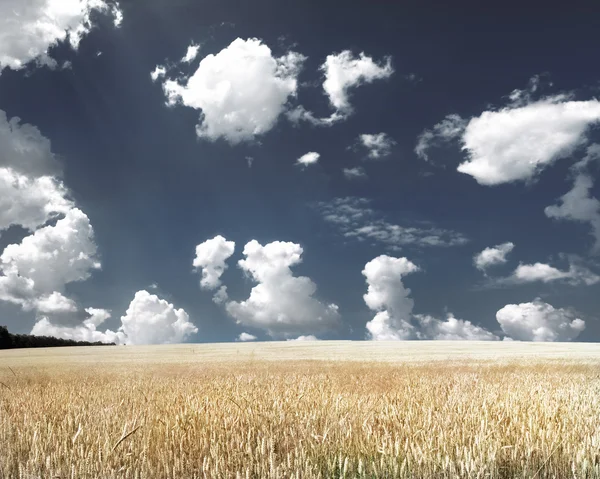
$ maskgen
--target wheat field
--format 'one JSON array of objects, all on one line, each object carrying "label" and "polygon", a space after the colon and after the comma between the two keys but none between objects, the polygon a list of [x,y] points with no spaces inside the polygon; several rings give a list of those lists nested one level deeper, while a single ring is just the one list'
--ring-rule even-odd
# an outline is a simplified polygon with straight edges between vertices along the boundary
[{"label": "wheat field", "polygon": [[596,344],[410,342],[385,343],[343,342],[224,344],[139,347],[68,348],[0,351],[0,478],[443,478],[600,478],[600,347]]}]

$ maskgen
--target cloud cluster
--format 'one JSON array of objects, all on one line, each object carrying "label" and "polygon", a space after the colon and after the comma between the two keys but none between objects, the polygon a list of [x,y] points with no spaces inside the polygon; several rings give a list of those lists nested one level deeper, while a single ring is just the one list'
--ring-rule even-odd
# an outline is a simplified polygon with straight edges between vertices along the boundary
[{"label": "cloud cluster", "polygon": [[381,255],[367,263],[362,273],[365,277],[368,287],[367,293],[363,297],[368,308],[376,312],[375,317],[365,325],[371,340],[408,340],[417,339],[440,340],[495,340],[499,338],[482,327],[474,325],[470,322],[455,318],[451,313],[444,321],[425,315],[413,315],[414,302],[410,295],[411,290],[404,286],[403,277],[409,274],[419,271],[418,267],[406,258],[396,258],[385,255]]},{"label": "cloud cluster", "polygon": [[545,168],[557,160],[568,156],[587,141],[588,128],[600,120],[600,100],[574,101],[571,95],[561,94],[533,100],[532,96],[537,89],[537,82],[531,82],[529,91],[514,91],[509,104],[501,108],[485,111],[467,121],[455,114],[449,116],[431,130],[427,130],[420,136],[415,150],[420,157],[426,159],[429,147],[458,138],[467,157],[458,167],[457,171],[470,175],[481,185],[497,185],[510,182],[531,180]]},{"label": "cloud cluster", "polygon": [[482,251],[474,256],[474,264],[476,268],[484,272],[488,268],[495,265],[505,264],[507,261],[506,256],[513,250],[515,245],[511,242],[507,242],[495,246],[486,248]]},{"label": "cloud cluster", "polygon": [[585,328],[585,322],[576,316],[575,312],[565,309],[557,309],[538,298],[532,302],[517,304],[508,304],[497,312],[496,317],[503,331],[512,339],[527,341],[569,341],[575,339]]},{"label": "cloud cluster", "polygon": [[359,135],[359,143],[368,151],[368,158],[373,159],[381,159],[390,155],[393,147],[397,143],[385,133],[379,133],[377,134],[363,134]]},{"label": "cloud cluster", "polygon": [[238,262],[239,267],[258,284],[252,288],[250,295],[245,301],[228,301],[225,309],[239,324],[263,330],[275,338],[285,338],[310,333],[329,331],[338,327],[340,319],[337,304],[324,304],[315,298],[316,285],[309,277],[294,276],[291,267],[301,262],[303,250],[299,244],[276,241],[263,246],[254,239],[246,244],[243,253],[245,258]]},{"label": "cloud cluster", "polygon": [[419,326],[417,333],[417,339],[438,340],[459,340],[491,341],[500,339],[495,335],[484,328],[473,324],[469,321],[458,319],[450,312],[445,321],[443,321],[428,315],[416,315],[414,316]]},{"label": "cloud cluster", "polygon": [[[280,115],[286,111],[288,100],[297,94],[297,78],[305,57],[298,53],[291,51],[280,57],[274,57],[270,48],[254,37],[246,40],[238,38],[217,54],[209,54],[201,60],[197,69],[190,77],[176,80],[170,79],[164,80],[163,87],[169,105],[180,104],[201,111],[201,117],[196,129],[197,136],[213,141],[222,138],[233,144],[251,140],[271,130],[275,125]],[[165,68],[159,66],[151,76],[155,81],[166,74]]]},{"label": "cloud cluster", "polygon": [[81,324],[73,326],[54,324],[47,317],[43,317],[37,321],[32,330],[31,334],[38,335],[46,335],[75,340],[97,342],[95,341],[131,345],[180,343],[199,330],[189,320],[188,314],[182,309],[177,309],[170,303],[142,289],[136,293],[127,310],[125,315],[121,317],[121,326],[117,332],[109,330],[103,332],[96,329],[110,316],[110,312],[102,309],[89,308],[85,309],[89,317]]},{"label": "cloud cluster", "polygon": [[77,321],[87,316],[84,310],[78,307],[74,301],[64,295],[66,284],[86,280],[100,265],[92,226],[86,214],[76,207],[61,179],[62,168],[52,153],[50,142],[32,125],[22,124],[18,118],[8,119],[5,113],[0,111],[0,231],[16,226],[21,226],[30,233],[18,243],[9,244],[0,255],[0,300],[19,305],[25,310],[59,321]]},{"label": "cloud cluster", "polygon": [[3,0],[0,4],[0,72],[5,68],[16,70],[20,69],[30,62],[35,60],[39,63],[51,67],[57,67],[56,61],[49,56],[49,49],[61,42],[68,42],[73,49],[77,49],[82,38],[89,33],[93,26],[92,17],[93,12],[102,12],[113,15],[115,26],[119,26],[122,20],[122,14],[116,2],[110,3],[103,0]]},{"label": "cloud cluster", "polygon": [[393,251],[397,251],[406,246],[433,247],[446,247],[463,245],[468,241],[466,237],[457,232],[434,227],[402,226],[391,223],[370,207],[371,201],[365,198],[353,197],[340,197],[328,202],[320,202],[316,204],[316,208],[320,213],[325,221],[337,227],[345,238],[361,241],[369,241],[380,244]]}]

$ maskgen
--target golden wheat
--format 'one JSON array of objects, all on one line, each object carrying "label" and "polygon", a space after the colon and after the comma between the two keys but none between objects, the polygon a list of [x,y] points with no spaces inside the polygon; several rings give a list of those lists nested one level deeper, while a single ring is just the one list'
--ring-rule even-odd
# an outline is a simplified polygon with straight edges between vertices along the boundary
[{"label": "golden wheat", "polygon": [[[350,478],[357,477],[456,478],[600,478],[600,367],[597,362],[560,364],[549,359],[469,362],[464,360],[405,363],[329,361],[271,361],[252,359],[229,361],[161,361],[160,355],[136,362],[134,348],[108,349],[96,352],[74,348],[41,352],[8,351],[0,354],[0,478]],[[98,365],[89,360],[96,355],[104,358]],[[109,349],[117,359],[111,364]],[[121,360],[130,353],[132,361]]]}]

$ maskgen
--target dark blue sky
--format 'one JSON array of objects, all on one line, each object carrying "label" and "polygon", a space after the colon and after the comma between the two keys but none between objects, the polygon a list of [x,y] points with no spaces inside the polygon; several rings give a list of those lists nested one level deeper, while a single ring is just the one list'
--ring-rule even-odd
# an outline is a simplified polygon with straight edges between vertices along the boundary
[{"label": "dark blue sky", "polygon": [[[380,2],[339,2],[122,0],[123,24],[117,29],[106,15],[94,15],[95,28],[83,38],[76,52],[63,43],[50,49],[51,58],[72,63],[68,70],[29,66],[23,69],[4,68],[0,76],[0,110],[38,127],[64,165],[63,179],[78,207],[90,218],[103,268],[86,280],[67,284],[63,293],[81,304],[113,311],[103,328],[117,329],[136,291],[146,289],[187,312],[198,331],[186,341],[231,341],[244,331],[269,340],[268,330],[239,323],[199,287],[200,275],[191,267],[197,245],[219,234],[237,245],[222,279],[232,301],[246,300],[256,283],[237,267],[245,244],[254,239],[263,245],[275,241],[295,242],[303,247],[302,262],[291,269],[295,276],[308,276],[317,285],[315,299],[339,305],[341,328],[317,335],[322,338],[365,339],[365,326],[379,310],[395,315],[393,290],[384,290],[389,299],[372,311],[365,303],[365,264],[381,255],[408,259],[422,270],[401,278],[414,300],[413,314],[427,314],[444,321],[447,312],[504,337],[495,314],[506,305],[537,302],[540,322],[557,325],[556,317],[546,318],[541,303],[564,309],[564,319],[581,318],[587,324],[577,340],[600,341],[598,317],[600,282],[592,280],[588,284],[573,277],[503,282],[520,265],[543,263],[564,272],[575,262],[592,278],[600,269],[590,222],[553,219],[543,212],[573,187],[572,166],[599,137],[597,117],[590,119],[569,154],[557,155],[529,178],[486,185],[456,169],[473,151],[460,149],[466,135],[431,148],[428,162],[414,152],[420,134],[455,113],[467,121],[509,105],[508,95],[515,89],[526,90],[531,78],[540,75],[539,87],[521,109],[563,92],[573,95],[559,102],[590,102],[598,95],[600,75],[597,42],[600,9],[472,9]],[[201,111],[181,105],[167,107],[161,81],[153,82],[149,76],[156,66],[179,60],[191,43],[201,44],[198,56],[191,64],[173,66],[172,80],[193,74],[203,58],[227,48],[236,39],[259,38],[277,58],[292,50],[307,57],[298,76],[297,97],[289,97],[289,106],[301,105],[320,119],[330,116],[332,108],[322,86],[326,56],[349,50],[354,56],[363,52],[380,66],[389,55],[394,74],[348,88],[353,113],[331,126],[291,123],[282,112],[272,129],[240,144],[197,137],[195,130]],[[347,197],[368,198],[372,215],[387,225],[446,230],[466,238],[451,246],[426,246],[419,241],[394,247],[381,241],[344,238],[338,224],[323,220],[322,205]],[[0,321],[16,333],[30,332],[37,314],[7,302],[0,303]],[[393,140],[390,154],[378,160],[366,159],[367,149],[356,145],[359,135],[380,133]],[[509,242],[515,245],[504,261],[482,272],[475,267],[472,258],[486,248]],[[28,233],[14,226],[0,235],[0,247],[19,242]],[[294,162],[309,150],[321,154],[318,163],[301,168]],[[361,166],[368,177],[349,181],[341,170]],[[584,174],[597,178],[597,164],[591,163]],[[536,152],[538,135],[525,142]],[[598,197],[598,185],[593,185],[589,198]],[[249,168],[246,157],[255,158]]]}]

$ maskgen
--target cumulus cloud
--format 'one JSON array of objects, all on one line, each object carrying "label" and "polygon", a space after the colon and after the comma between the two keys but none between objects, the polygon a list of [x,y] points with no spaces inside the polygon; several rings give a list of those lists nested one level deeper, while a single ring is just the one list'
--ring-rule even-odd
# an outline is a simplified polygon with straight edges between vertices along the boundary
[{"label": "cumulus cloud", "polygon": [[151,294],[144,289],[136,293],[127,310],[125,315],[121,317],[122,325],[120,329],[125,336],[125,344],[169,344],[182,342],[191,335],[197,333],[198,329],[189,320],[188,314],[182,309],[177,309],[171,304],[155,295]]},{"label": "cumulus cloud", "polygon": [[339,114],[349,115],[352,111],[352,107],[349,100],[349,90],[365,83],[371,83],[376,80],[390,77],[394,71],[391,65],[391,57],[385,58],[385,63],[377,63],[372,57],[366,56],[363,51],[357,58],[349,49],[337,54],[328,55],[324,63],[321,68],[325,75],[325,80],[323,84],[323,88],[328,97],[331,104]]},{"label": "cumulus cloud", "polygon": [[193,265],[196,270],[200,269],[202,276],[200,283],[202,289],[214,290],[221,285],[221,276],[227,268],[226,262],[228,258],[232,256],[235,250],[235,242],[226,240],[223,236],[219,235],[211,239],[206,241],[196,246],[196,256],[193,261]]},{"label": "cumulus cloud", "polygon": [[257,338],[257,337],[251,334],[244,332],[243,332],[238,336],[237,340],[243,342],[255,341]]},{"label": "cumulus cloud", "polygon": [[593,186],[593,180],[591,176],[585,173],[580,173],[575,176],[573,188],[559,199],[559,204],[546,207],[544,211],[547,217],[560,220],[569,220],[584,223],[588,223],[591,227],[591,234],[595,237],[595,242],[593,248],[593,253],[600,253],[600,201],[591,195],[591,190]]},{"label": "cumulus cloud", "polygon": [[249,298],[242,302],[231,301],[226,304],[226,310],[239,324],[265,330],[270,336],[277,338],[286,338],[302,334],[328,331],[338,327],[340,318],[337,305],[322,303],[314,297],[317,287],[309,277],[297,277],[292,274],[291,267],[300,263],[303,250],[299,244],[276,241],[263,246],[254,239],[246,244],[243,253],[245,258],[238,262],[239,267],[258,284],[252,288]]},{"label": "cumulus cloud", "polygon": [[67,198],[68,192],[62,183],[53,177],[47,176],[32,178],[16,172],[10,168],[0,168],[0,231],[15,225],[19,225],[31,231],[62,214],[66,214],[73,206],[73,202]]},{"label": "cumulus cloud", "polygon": [[328,55],[320,69],[324,74],[323,89],[335,111],[328,118],[316,118],[313,113],[300,106],[288,112],[288,117],[292,122],[307,121],[318,126],[329,126],[350,116],[353,111],[350,101],[350,91],[363,84],[371,83],[376,80],[390,77],[394,72],[391,63],[391,58],[387,57],[384,62],[377,62],[362,52],[357,58],[349,49],[337,54]]},{"label": "cumulus cloud", "polygon": [[515,108],[504,108],[498,111],[489,111],[482,113],[479,117],[471,119],[465,130],[462,140],[464,149],[469,153],[469,159],[458,166],[457,171],[473,176],[481,185],[495,185],[514,181],[531,179],[540,171],[558,159],[569,155],[586,140],[585,135],[589,126],[600,120],[600,102],[596,100],[584,101],[566,101],[565,96],[555,96]]},{"label": "cumulus cloud", "polygon": [[368,158],[373,159],[380,159],[390,155],[393,147],[397,143],[385,133],[379,133],[377,134],[361,134],[359,137],[359,141],[362,146],[368,150]]},{"label": "cumulus cloud", "polygon": [[531,180],[542,170],[557,160],[568,156],[587,141],[588,128],[600,120],[600,100],[574,101],[568,93],[533,100],[533,94],[537,89],[537,82],[531,82],[529,91],[514,90],[509,104],[501,108],[485,111],[467,121],[456,115],[451,115],[431,130],[426,130],[419,138],[416,151],[420,157],[427,159],[427,150],[432,146],[459,137],[467,159],[458,166],[457,171],[470,175],[481,185],[496,185],[510,182]]},{"label": "cumulus cloud", "polygon": [[373,209],[369,199],[357,197],[340,197],[327,202],[320,202],[315,205],[316,209],[322,216],[324,221],[336,227],[344,238],[360,241],[369,241],[380,244],[393,251],[397,251],[406,246],[433,247],[446,247],[463,245],[468,241],[465,236],[457,232],[436,227],[402,226],[388,222],[382,215]]},{"label": "cumulus cloud", "polygon": [[229,298],[226,286],[221,286],[214,295],[212,299],[214,303],[219,304],[223,304],[227,302]]},{"label": "cumulus cloud", "polygon": [[299,165],[306,167],[307,166],[315,164],[319,161],[320,155],[319,153],[313,152],[308,152],[297,159],[296,164]]},{"label": "cumulus cloud", "polygon": [[367,293],[363,297],[367,306],[376,313],[375,317],[365,325],[370,339],[382,341],[423,339],[434,340],[497,340],[496,336],[483,328],[466,321],[456,318],[451,314],[443,321],[427,315],[413,315],[414,302],[410,295],[411,291],[403,284],[403,277],[419,271],[418,267],[406,258],[396,258],[385,255],[381,255],[367,263],[362,273],[365,277],[368,287]]},{"label": "cumulus cloud", "polygon": [[490,287],[521,284],[537,282],[549,283],[559,281],[575,286],[584,285],[590,286],[600,282],[600,276],[594,273],[588,268],[582,264],[580,259],[575,256],[571,256],[569,260],[569,270],[561,270],[546,263],[520,264],[513,272],[510,276],[490,279],[486,286]]},{"label": "cumulus cloud", "polygon": [[515,245],[511,242],[507,242],[495,246],[486,248],[482,251],[474,256],[474,264],[478,270],[484,271],[491,266],[507,263],[506,256],[513,250]]},{"label": "cumulus cloud", "polygon": [[62,170],[61,165],[52,153],[50,141],[42,135],[38,128],[26,123],[22,123],[18,117],[14,117],[9,120],[5,112],[0,109],[0,168],[9,168],[16,174],[21,174],[31,178],[36,178],[46,176],[59,176]]},{"label": "cumulus cloud", "polygon": [[8,245],[0,257],[0,267],[6,278],[22,278],[33,281],[33,288],[40,293],[51,293],[55,291],[61,292],[65,285],[71,282],[88,279],[92,270],[101,268],[97,255],[97,248],[94,241],[93,230],[88,217],[81,210],[74,208],[67,213],[64,218],[57,221],[55,225],[47,226],[39,229],[31,235],[24,238],[21,243]]},{"label": "cumulus cloud", "polygon": [[92,19],[92,12],[104,12],[113,16],[115,26],[119,26],[122,20],[122,13],[115,2],[111,6],[103,0],[5,0],[0,3],[0,72],[5,68],[17,70],[22,68],[31,61],[35,60],[39,63],[52,67],[56,67],[56,61],[49,57],[49,49],[61,42],[68,42],[73,49],[77,49],[82,38],[89,33],[93,26]]},{"label": "cumulus cloud", "polygon": [[79,325],[73,326],[69,326],[52,323],[48,317],[42,317],[37,321],[32,329],[30,334],[40,336],[50,336],[65,339],[69,339],[77,341],[100,342],[107,343],[124,344],[126,341],[122,332],[115,332],[108,330],[103,332],[95,329],[110,317],[110,312],[104,309],[86,308],[89,318]]},{"label": "cumulus cloud", "polygon": [[532,302],[517,304],[509,304],[505,306],[496,313],[496,317],[503,331],[513,340],[530,341],[569,341],[575,339],[585,328],[585,322],[576,316],[574,312],[561,308],[557,309],[538,298]]},{"label": "cumulus cloud", "polygon": [[298,337],[291,339],[287,339],[287,341],[319,341],[319,339],[313,335],[302,335]]},{"label": "cumulus cloud", "polygon": [[306,57],[291,50],[281,57],[274,57],[270,48],[254,37],[246,40],[239,38],[218,53],[208,55],[202,59],[195,73],[182,81],[169,79],[164,81],[163,86],[169,105],[181,104],[201,111],[200,121],[196,128],[198,137],[214,140],[222,138],[233,144],[251,140],[271,130],[275,125],[280,115],[286,111],[288,100],[297,94],[297,76]]},{"label": "cumulus cloud", "polygon": [[45,314],[68,313],[74,313],[78,311],[77,305],[73,300],[66,297],[62,294],[56,291],[52,293],[44,296],[36,300],[35,307],[39,313]]},{"label": "cumulus cloud", "polygon": [[96,308],[89,308],[85,310],[88,317],[81,324],[73,325],[54,324],[47,316],[39,318],[30,333],[34,335],[45,335],[80,341],[100,342],[131,345],[180,343],[193,334],[197,333],[198,329],[190,322],[188,314],[182,309],[177,309],[170,303],[142,289],[136,293],[127,310],[125,315],[121,317],[121,326],[117,332],[109,330],[103,332],[96,329],[111,316],[110,311]]},{"label": "cumulus cloud", "polygon": [[516,269],[513,274],[515,281],[520,282],[531,282],[540,281],[546,283],[558,280],[564,280],[573,285],[577,285],[581,284],[590,285],[596,284],[600,281],[600,277],[592,272],[587,268],[573,264],[571,264],[569,270],[565,271],[560,270],[548,264],[538,262],[534,264],[520,264]]},{"label": "cumulus cloud", "polygon": [[465,340],[486,341],[498,340],[499,338],[494,334],[479,326],[473,324],[469,321],[458,319],[450,312],[445,321],[443,321],[428,315],[415,315],[419,328],[417,335],[417,339],[440,340],[456,340],[461,341]]},{"label": "cumulus cloud", "polygon": [[351,180],[359,179],[363,179],[367,178],[367,175],[363,167],[354,167],[352,168],[343,168],[343,174],[346,179]]},{"label": "cumulus cloud", "polygon": [[[0,231],[16,224],[32,232],[18,243],[7,245],[0,256],[0,300],[17,304],[27,311],[34,311],[37,317],[36,332],[86,340],[104,340],[95,329],[98,319],[99,310],[85,311],[72,299],[64,295],[66,284],[86,280],[100,265],[93,229],[87,215],[77,208],[69,196],[69,192],[60,179],[63,169],[52,153],[50,142],[32,125],[22,124],[18,118],[7,119],[6,114],[0,110]],[[79,322],[79,326],[72,326],[72,322]]]},{"label": "cumulus cloud", "polygon": [[409,339],[413,337],[415,328],[411,323],[411,319],[414,302],[410,295],[410,289],[404,287],[402,277],[420,270],[416,265],[405,258],[396,258],[385,255],[381,255],[367,263],[362,273],[366,278],[368,286],[368,291],[363,297],[365,302],[370,309],[377,312],[376,316],[367,323],[366,327],[372,339],[377,340],[396,340]]}]

